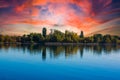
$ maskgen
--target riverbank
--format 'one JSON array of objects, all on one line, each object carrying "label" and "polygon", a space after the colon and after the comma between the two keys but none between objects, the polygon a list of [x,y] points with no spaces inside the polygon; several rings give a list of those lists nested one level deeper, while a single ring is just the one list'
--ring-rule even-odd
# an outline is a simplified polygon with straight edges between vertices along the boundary
[{"label": "riverbank", "polygon": [[24,43],[16,42],[14,43],[0,43],[1,44],[17,44],[30,45],[49,45],[47,46],[51,45],[49,46],[56,45],[120,45],[120,43],[115,44],[117,43],[74,43],[60,42],[49,42],[35,43]]},{"label": "riverbank", "polygon": [[55,42],[47,42],[43,44],[46,45],[120,45],[120,44],[110,43],[67,43]]},{"label": "riverbank", "polygon": [[99,43],[67,43],[55,42],[47,42],[43,44],[46,45],[99,45]]}]

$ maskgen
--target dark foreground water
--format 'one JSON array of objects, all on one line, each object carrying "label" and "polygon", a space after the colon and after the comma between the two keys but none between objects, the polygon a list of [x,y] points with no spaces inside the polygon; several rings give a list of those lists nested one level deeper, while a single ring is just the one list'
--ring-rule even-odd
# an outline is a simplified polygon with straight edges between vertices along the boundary
[{"label": "dark foreground water", "polygon": [[120,80],[120,46],[109,46],[111,45],[103,46],[93,46],[91,45],[87,46],[83,45],[79,46],[49,46],[29,45],[0,45],[0,80]]}]

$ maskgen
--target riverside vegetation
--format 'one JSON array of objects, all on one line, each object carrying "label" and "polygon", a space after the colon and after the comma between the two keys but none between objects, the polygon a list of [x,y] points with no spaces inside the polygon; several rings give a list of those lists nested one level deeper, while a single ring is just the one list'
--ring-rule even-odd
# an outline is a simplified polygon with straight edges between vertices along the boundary
[{"label": "riverside vegetation", "polygon": [[44,28],[42,29],[42,33],[31,33],[26,35],[20,36],[12,36],[4,35],[0,35],[0,43],[24,43],[22,44],[30,43],[34,43],[32,44],[36,43],[41,44],[48,42],[49,43],[56,43],[54,42],[58,43],[56,42],[63,43],[99,43],[103,44],[105,43],[116,44],[120,44],[120,36],[115,36],[107,34],[107,35],[98,34],[94,34],[93,36],[86,37],[85,38],[84,33],[82,30],[79,36],[77,33],[68,31],[67,29],[64,34],[63,32],[62,32],[58,30],[51,30],[51,33],[47,35],[47,30],[48,29]]}]

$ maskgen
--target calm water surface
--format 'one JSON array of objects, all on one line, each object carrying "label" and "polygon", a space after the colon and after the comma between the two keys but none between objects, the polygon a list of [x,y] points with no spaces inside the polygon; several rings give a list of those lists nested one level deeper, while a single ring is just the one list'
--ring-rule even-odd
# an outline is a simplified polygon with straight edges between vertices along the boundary
[{"label": "calm water surface", "polygon": [[31,45],[0,45],[0,80],[120,80],[120,46],[115,45],[109,46],[111,45],[101,46],[93,46],[91,45],[87,46],[83,45],[79,46],[49,46]]}]

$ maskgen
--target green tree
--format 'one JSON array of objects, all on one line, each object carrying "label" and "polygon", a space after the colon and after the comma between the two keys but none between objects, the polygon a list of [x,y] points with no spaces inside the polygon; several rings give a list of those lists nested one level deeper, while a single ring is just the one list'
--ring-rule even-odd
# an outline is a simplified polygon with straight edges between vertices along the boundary
[{"label": "green tree", "polygon": [[51,41],[58,42],[62,42],[63,41],[65,36],[64,37],[64,33],[60,32],[62,31],[54,30],[54,32],[51,36]]},{"label": "green tree", "polygon": [[65,37],[64,41],[67,42],[79,42],[79,35],[78,37],[77,33],[71,32],[66,30],[65,33]]},{"label": "green tree", "polygon": [[65,32],[65,37],[64,41],[67,42],[73,42],[71,36],[71,31],[70,33],[67,29]]},{"label": "green tree", "polygon": [[111,37],[111,35],[104,35],[103,40],[104,43],[111,43],[112,42]]},{"label": "green tree", "polygon": [[80,38],[84,38],[84,33],[85,32],[81,31],[80,36]]},{"label": "green tree", "polygon": [[27,36],[24,34],[21,38],[21,42],[24,43],[28,42],[27,41]]},{"label": "green tree", "polygon": [[94,42],[97,43],[101,43],[103,38],[102,34],[96,34],[92,37],[94,38]]},{"label": "green tree", "polygon": [[48,29],[44,28],[42,30],[42,34],[44,38],[46,38],[47,30]]},{"label": "green tree", "polygon": [[34,33],[29,33],[31,34],[27,35],[27,39],[29,43],[34,43],[33,38]]},{"label": "green tree", "polygon": [[4,36],[2,35],[0,35],[0,42],[4,42]]}]

